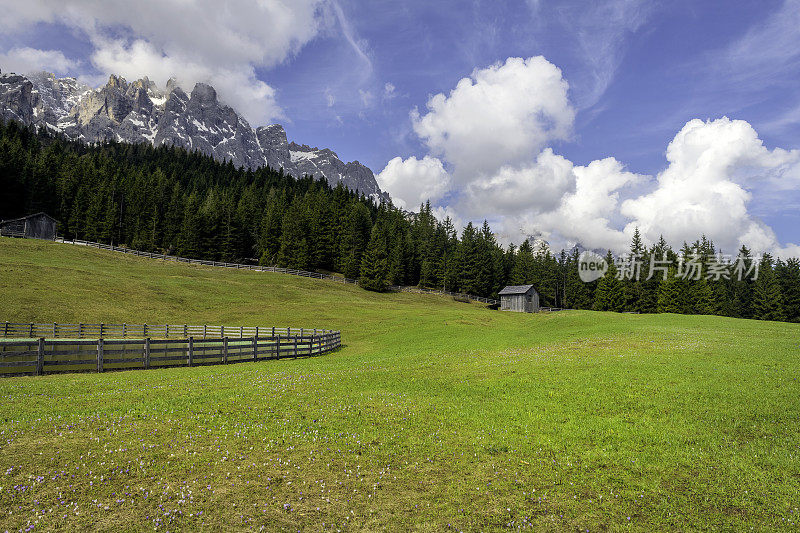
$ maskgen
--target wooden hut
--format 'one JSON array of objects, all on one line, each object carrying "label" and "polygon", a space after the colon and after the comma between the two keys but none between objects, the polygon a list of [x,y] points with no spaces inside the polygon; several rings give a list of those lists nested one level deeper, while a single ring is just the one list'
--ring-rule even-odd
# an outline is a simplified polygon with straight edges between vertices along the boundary
[{"label": "wooden hut", "polygon": [[499,294],[501,301],[501,310],[507,311],[524,312],[530,313],[539,311],[539,295],[532,285],[522,285],[518,286],[508,286],[501,290]]},{"label": "wooden hut", "polygon": [[15,219],[5,220],[0,222],[0,236],[31,238],[54,240],[56,236],[57,222],[54,218],[42,212]]}]

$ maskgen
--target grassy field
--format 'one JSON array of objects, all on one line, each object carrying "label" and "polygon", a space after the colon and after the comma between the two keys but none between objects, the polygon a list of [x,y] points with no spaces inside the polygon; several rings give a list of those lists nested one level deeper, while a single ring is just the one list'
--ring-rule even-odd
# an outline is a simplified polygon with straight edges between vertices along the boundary
[{"label": "grassy field", "polygon": [[800,498],[800,326],[712,317],[571,312],[534,315],[503,313],[437,296],[368,293],[352,286],[288,276],[165,263],[56,243],[0,239],[0,297],[5,321],[195,323],[318,327],[342,330],[344,349],[324,357],[211,367],[1,379],[0,388],[0,529],[126,530],[491,530],[528,528],[553,531],[745,529],[797,529]]}]

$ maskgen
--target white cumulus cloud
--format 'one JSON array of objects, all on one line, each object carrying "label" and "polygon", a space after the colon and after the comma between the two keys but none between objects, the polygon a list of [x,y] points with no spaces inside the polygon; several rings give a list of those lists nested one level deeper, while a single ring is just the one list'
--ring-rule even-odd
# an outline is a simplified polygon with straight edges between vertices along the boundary
[{"label": "white cumulus cloud", "polygon": [[421,159],[413,157],[404,160],[400,157],[396,157],[389,161],[385,168],[375,177],[381,189],[388,192],[397,206],[406,209],[417,209],[420,205],[428,200],[434,202],[442,198],[449,188],[451,183],[450,177],[440,160],[431,156],[426,156]]},{"label": "white cumulus cloud", "polygon": [[449,95],[439,93],[428,100],[426,113],[412,112],[413,129],[434,155],[439,156],[454,165],[454,177],[461,182],[476,174],[493,174],[501,167],[530,161],[550,141],[567,139],[571,133],[575,112],[568,99],[568,85],[558,68],[541,56],[524,59],[513,57],[484,69],[475,70],[470,77],[461,79]]},{"label": "white cumulus cloud", "polygon": [[677,244],[695,240],[702,231],[727,252],[734,252],[741,242],[760,251],[778,251],[781,247],[772,229],[749,212],[748,206],[751,201],[753,188],[785,186],[788,179],[796,182],[800,152],[766,148],[751,125],[745,121],[723,118],[712,121],[690,120],[669,144],[666,154],[669,166],[657,176],[657,183],[653,192],[625,201],[621,207],[621,213],[632,220],[627,226],[638,226],[645,237],[652,241],[663,234],[667,241]]}]

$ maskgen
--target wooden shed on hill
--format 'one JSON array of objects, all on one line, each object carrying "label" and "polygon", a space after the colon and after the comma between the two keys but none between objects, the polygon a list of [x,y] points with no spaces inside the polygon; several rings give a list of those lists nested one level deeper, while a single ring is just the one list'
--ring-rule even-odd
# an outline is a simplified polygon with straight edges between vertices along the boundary
[{"label": "wooden shed on hill", "polygon": [[19,218],[0,221],[0,236],[31,238],[54,240],[56,236],[57,222],[53,217],[45,213],[41,212]]},{"label": "wooden shed on hill", "polygon": [[532,285],[521,285],[519,286],[507,286],[499,292],[501,303],[500,309],[505,311],[526,312],[531,313],[539,311],[539,295]]}]

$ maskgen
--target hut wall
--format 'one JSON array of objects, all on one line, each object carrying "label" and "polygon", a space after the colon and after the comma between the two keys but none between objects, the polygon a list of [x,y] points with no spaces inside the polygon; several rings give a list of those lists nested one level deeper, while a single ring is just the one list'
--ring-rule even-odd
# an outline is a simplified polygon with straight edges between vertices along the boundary
[{"label": "hut wall", "polygon": [[29,238],[34,238],[51,240],[55,239],[56,233],[56,225],[54,221],[48,217],[42,216],[28,218],[26,221],[25,236]]}]

